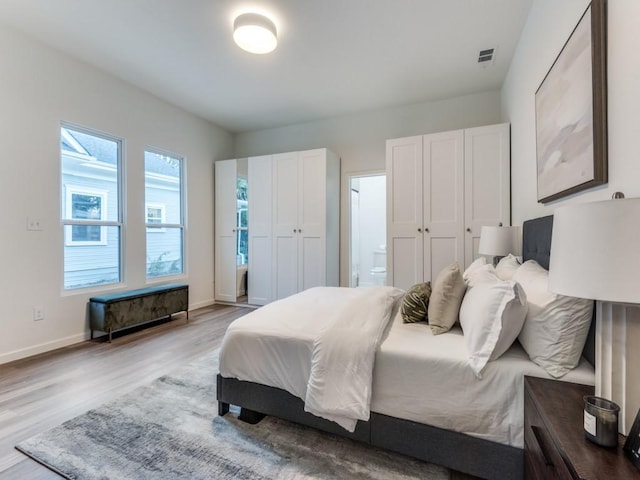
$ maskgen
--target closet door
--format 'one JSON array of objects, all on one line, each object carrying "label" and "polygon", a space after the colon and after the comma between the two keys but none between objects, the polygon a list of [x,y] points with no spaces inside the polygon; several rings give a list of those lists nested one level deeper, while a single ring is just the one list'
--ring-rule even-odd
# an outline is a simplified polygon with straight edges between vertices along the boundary
[{"label": "closet door", "polygon": [[464,135],[462,130],[425,135],[423,139],[423,151],[424,165],[421,180],[423,184],[424,246],[424,281],[435,281],[439,272],[448,265],[457,261],[463,269],[464,259]]},{"label": "closet door", "polygon": [[236,302],[236,248],[237,234],[236,230],[237,192],[237,164],[236,160],[215,161],[215,253],[214,296],[215,300],[231,302]]},{"label": "closet door", "polygon": [[465,268],[477,257],[481,226],[485,225],[489,226],[510,225],[510,147],[509,128],[508,124],[495,125],[475,128],[465,130]]},{"label": "closet door", "polygon": [[298,292],[312,287],[326,285],[326,194],[327,188],[326,181],[327,177],[326,168],[326,150],[322,149],[298,152],[298,183],[300,187],[298,194]]},{"label": "closet door", "polygon": [[387,208],[387,284],[408,290],[412,285],[422,282],[424,277],[423,198],[423,136],[417,136],[388,140],[386,146],[387,196],[389,208]]},{"label": "closet door", "polygon": [[248,292],[248,304],[265,305],[271,301],[272,289],[272,225],[273,221],[272,210],[273,197],[272,180],[272,155],[256,157],[249,157],[248,162],[248,197],[249,233]]},{"label": "closet door", "polygon": [[298,292],[298,207],[299,189],[298,156],[297,152],[273,155],[273,259],[272,282],[272,299],[277,300]]}]

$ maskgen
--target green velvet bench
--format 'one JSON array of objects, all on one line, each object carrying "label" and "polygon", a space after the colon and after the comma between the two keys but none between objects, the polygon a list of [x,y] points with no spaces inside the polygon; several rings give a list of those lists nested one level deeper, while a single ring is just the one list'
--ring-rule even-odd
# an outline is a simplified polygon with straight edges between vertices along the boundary
[{"label": "green velvet bench", "polygon": [[188,321],[188,284],[168,284],[93,297],[89,298],[89,320],[92,340],[94,335],[94,330],[108,333],[110,343],[112,339],[112,332],[162,318],[183,311],[187,312],[187,323]]}]

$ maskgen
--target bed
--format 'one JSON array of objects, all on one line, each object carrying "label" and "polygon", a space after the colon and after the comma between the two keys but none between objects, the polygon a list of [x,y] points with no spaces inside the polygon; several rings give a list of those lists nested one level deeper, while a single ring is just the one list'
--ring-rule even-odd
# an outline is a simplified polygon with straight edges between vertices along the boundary
[{"label": "bed", "polygon": [[[433,336],[428,328],[418,324],[403,324],[397,312],[376,354],[372,378],[369,421],[357,421],[352,433],[336,423],[305,412],[305,387],[310,376],[309,359],[313,352],[313,341],[321,332],[317,322],[301,320],[295,313],[296,299],[289,304],[292,312],[274,325],[263,323],[259,317],[244,316],[229,327],[221,353],[221,372],[217,378],[217,396],[220,415],[227,414],[230,404],[240,406],[242,420],[257,422],[265,415],[272,415],[448,467],[461,472],[488,479],[523,478],[523,377],[527,375],[550,378],[544,370],[530,361],[526,353],[517,342],[498,360],[488,363],[479,381],[467,366],[464,339],[459,326],[444,335]],[[535,259],[543,267],[548,268],[553,217],[549,216],[525,222],[523,229],[523,260]],[[561,379],[578,383],[593,384],[593,324],[579,365]]]}]

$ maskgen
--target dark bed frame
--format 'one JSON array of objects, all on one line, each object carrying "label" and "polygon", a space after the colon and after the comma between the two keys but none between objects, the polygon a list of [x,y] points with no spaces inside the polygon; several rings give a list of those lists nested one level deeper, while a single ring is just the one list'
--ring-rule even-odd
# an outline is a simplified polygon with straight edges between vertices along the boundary
[{"label": "dark bed frame", "polygon": [[[371,412],[369,422],[358,421],[355,431],[351,434],[334,423],[305,412],[303,400],[277,388],[217,375],[218,415],[226,415],[230,405],[241,406],[240,419],[256,424],[266,415],[270,415],[417,458],[424,461],[444,466],[460,472],[487,479],[522,479],[524,470],[524,455],[522,449],[411,421]],[[526,221],[523,225],[523,260],[534,259],[548,270],[553,216],[548,216]],[[583,354],[594,366],[594,323],[593,321]]]}]

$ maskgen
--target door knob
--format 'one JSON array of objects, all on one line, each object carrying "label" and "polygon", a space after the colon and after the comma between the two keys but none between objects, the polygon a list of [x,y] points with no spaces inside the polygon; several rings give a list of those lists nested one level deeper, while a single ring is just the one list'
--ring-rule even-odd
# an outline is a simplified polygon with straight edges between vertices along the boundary
[{"label": "door knob", "polygon": [[426,232],[424,233],[429,233],[429,229],[425,227],[424,231]]},{"label": "door knob", "polygon": [[302,229],[298,229],[298,233],[302,233]]},{"label": "door knob", "polygon": [[293,229],[293,233],[296,233],[297,231],[297,229]]},{"label": "door knob", "polygon": [[500,221],[498,226],[501,227],[503,226],[503,223],[501,222]]},{"label": "door knob", "polygon": [[471,233],[471,228],[467,228],[466,231],[470,233]]},{"label": "door knob", "polygon": [[418,228],[418,232],[422,232],[422,229],[420,228]]}]

